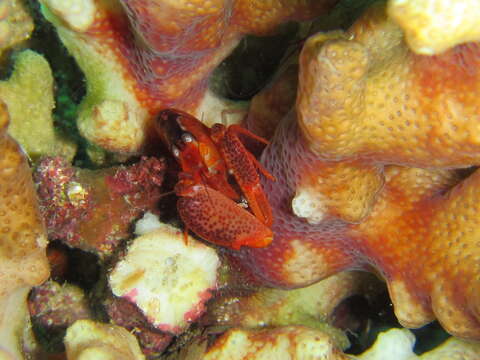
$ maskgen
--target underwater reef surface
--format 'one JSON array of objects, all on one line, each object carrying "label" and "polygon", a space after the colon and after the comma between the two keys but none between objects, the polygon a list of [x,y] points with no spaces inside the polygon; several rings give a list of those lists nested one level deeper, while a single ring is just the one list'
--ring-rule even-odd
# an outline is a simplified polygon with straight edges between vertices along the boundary
[{"label": "underwater reef surface", "polygon": [[480,359],[480,242],[478,165],[480,161],[479,112],[478,93],[480,89],[479,4],[473,0],[387,0],[228,1],[106,0],[7,0],[0,2],[0,353],[1,359],[257,359]]}]

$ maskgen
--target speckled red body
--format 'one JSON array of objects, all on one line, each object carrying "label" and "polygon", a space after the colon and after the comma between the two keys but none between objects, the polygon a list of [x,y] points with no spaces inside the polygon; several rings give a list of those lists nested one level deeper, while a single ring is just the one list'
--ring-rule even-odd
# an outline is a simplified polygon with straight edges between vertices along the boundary
[{"label": "speckled red body", "polygon": [[[272,241],[273,236],[269,226],[272,222],[270,206],[261,186],[258,170],[272,178],[240,141],[238,134],[242,133],[260,141],[264,141],[239,126],[226,127],[217,123],[211,130],[194,117],[184,112],[174,109],[164,109],[157,115],[156,128],[162,140],[170,150],[182,168],[175,191],[180,198],[177,204],[178,211],[186,227],[207,241],[238,250],[242,246],[265,247]],[[254,215],[234,201],[242,198],[229,181],[229,173],[233,174],[238,186],[245,196]]]},{"label": "speckled red body", "polygon": [[203,185],[194,185],[187,188],[180,193],[180,197],[177,204],[179,214],[187,228],[193,231],[202,238],[210,242],[237,250],[242,246],[261,248],[269,245],[273,238],[273,234],[271,230],[262,223],[253,215],[219,192]]},{"label": "speckled red body", "polygon": [[239,137],[241,134],[253,139],[265,143],[269,143],[262,138],[257,136],[238,125],[231,125],[227,127],[221,124],[213,124],[211,131],[211,135],[213,140],[218,147],[227,166],[235,178],[248,202],[250,208],[255,216],[263,223],[270,228],[273,222],[271,207],[264,193],[260,180],[259,171],[270,180],[274,181],[274,177],[265,169],[245,147]]}]

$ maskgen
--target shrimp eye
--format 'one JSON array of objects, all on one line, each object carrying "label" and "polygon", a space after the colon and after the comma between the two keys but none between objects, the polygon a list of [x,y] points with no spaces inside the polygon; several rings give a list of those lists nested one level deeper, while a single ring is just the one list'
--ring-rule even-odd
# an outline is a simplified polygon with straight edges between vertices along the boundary
[{"label": "shrimp eye", "polygon": [[194,141],[194,139],[193,135],[187,132],[186,132],[181,135],[181,140],[185,143],[190,143]]},{"label": "shrimp eye", "polygon": [[175,158],[179,158],[180,156],[180,151],[177,146],[173,145],[172,144],[171,151],[171,152]]}]

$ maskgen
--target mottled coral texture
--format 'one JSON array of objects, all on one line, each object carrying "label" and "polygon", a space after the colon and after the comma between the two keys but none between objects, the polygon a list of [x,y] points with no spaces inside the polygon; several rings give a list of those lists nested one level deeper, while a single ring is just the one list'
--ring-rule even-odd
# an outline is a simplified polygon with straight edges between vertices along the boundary
[{"label": "mottled coral texture", "polygon": [[8,109],[4,103],[0,103],[0,356],[4,356],[2,348],[17,358],[22,339],[23,329],[27,322],[26,296],[30,288],[43,282],[49,275],[49,268],[46,255],[47,236],[40,212],[30,169],[26,158],[19,145],[6,133],[9,122]]},{"label": "mottled coral texture", "polygon": [[52,111],[55,107],[53,74],[47,61],[42,55],[30,50],[25,50],[15,55],[14,71],[7,80],[0,81],[0,99],[8,105],[11,121],[8,132],[21,146],[31,159],[36,160],[41,156],[54,155],[59,155],[71,160],[75,154],[76,145],[71,141],[60,135],[54,125]]},{"label": "mottled coral texture", "polygon": [[438,54],[456,45],[471,41],[476,41],[480,40],[480,28],[478,25],[480,18],[480,3],[476,0],[458,0],[454,1],[446,0],[390,0],[388,10],[391,17],[404,29],[407,42],[413,51],[422,54]]},{"label": "mottled coral texture", "polygon": [[142,157],[139,162],[129,166],[118,166],[97,170],[83,169],[69,165],[62,157],[45,157],[39,163],[34,174],[40,201],[40,208],[46,222],[49,238],[61,240],[69,246],[94,252],[103,257],[111,255],[121,241],[129,236],[131,223],[145,211],[156,211],[156,203],[162,192],[161,188],[165,167],[164,159]]},{"label": "mottled coral texture", "polygon": [[[371,269],[385,277],[399,322],[408,327],[419,327],[437,318],[448,332],[465,338],[480,339],[480,223],[479,219],[480,175],[477,170],[469,176],[452,169],[477,165],[480,159],[479,116],[479,46],[474,43],[457,46],[440,55],[430,57],[414,54],[405,43],[401,29],[387,17],[384,5],[376,4],[360,17],[348,31],[318,34],[308,39],[300,57],[299,90],[295,109],[281,124],[262,158],[264,165],[276,176],[277,182],[264,182],[274,213],[274,241],[266,249],[243,249],[238,256],[265,282],[275,286],[298,287],[313,283],[343,269]],[[357,210],[349,213],[335,211],[349,206]],[[299,194],[308,199],[295,208]]]},{"label": "mottled coral texture", "polygon": [[42,0],[44,15],[56,25],[61,39],[78,62],[87,77],[87,94],[80,108],[78,123],[82,134],[91,141],[109,150],[126,153],[139,151],[146,140],[146,130],[150,127],[152,115],[161,108],[176,107],[200,116],[204,112],[204,118],[212,122],[218,121],[220,113],[215,111],[215,118],[210,120],[215,96],[209,96],[209,106],[205,106],[209,75],[214,69],[233,49],[245,34],[265,35],[273,32],[279,24],[291,20],[307,20],[331,8],[338,0],[284,1],[216,0],[210,1],[126,0],[120,1],[124,8],[115,7],[111,2],[99,0],[76,0],[67,2],[55,0]]},{"label": "mottled coral texture", "polygon": [[24,41],[28,39],[33,29],[33,21],[24,7],[23,1],[17,0],[12,0],[8,1],[4,1],[0,2],[0,56],[4,55],[5,51],[20,44]]}]

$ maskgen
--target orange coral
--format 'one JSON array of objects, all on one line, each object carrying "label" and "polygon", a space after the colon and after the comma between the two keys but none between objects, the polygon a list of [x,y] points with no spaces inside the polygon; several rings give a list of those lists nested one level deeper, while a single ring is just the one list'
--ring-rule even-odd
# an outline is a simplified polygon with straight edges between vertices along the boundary
[{"label": "orange coral", "polygon": [[211,72],[234,48],[244,34],[266,34],[272,32],[280,23],[291,20],[304,20],[309,19],[331,8],[338,0],[306,1],[293,1],[277,0],[267,2],[238,0],[234,1],[218,0],[205,2],[196,0],[175,2],[166,0],[122,0],[123,9],[101,0],[79,0],[67,2],[55,0],[42,0],[44,15],[56,25],[60,37],[86,74],[88,86],[87,95],[82,104],[79,116],[79,128],[88,139],[109,150],[120,152],[137,152],[144,143],[152,114],[162,108],[176,107],[200,116],[203,111],[207,120],[217,122],[220,114],[216,111],[213,120],[204,105],[208,98],[210,109],[212,96],[206,98],[208,78]]},{"label": "orange coral", "polygon": [[[274,212],[274,241],[267,249],[244,249],[239,257],[265,281],[278,286],[297,287],[312,283],[343,269],[374,269],[386,279],[397,316],[404,326],[418,327],[437,318],[449,333],[467,338],[480,339],[480,253],[478,212],[480,172],[475,172],[465,179],[452,169],[479,164],[480,144],[478,136],[478,120],[479,48],[477,44],[460,45],[434,57],[416,55],[409,50],[399,27],[386,17],[384,5],[374,5],[346,32],[318,34],[308,40],[300,58],[299,94],[296,102],[297,118],[293,113],[282,122],[263,156],[264,165],[277,177],[277,182],[264,184]],[[309,201],[295,208],[295,203],[302,196]],[[345,212],[350,207],[358,211]]]},{"label": "orange coral", "polygon": [[9,121],[9,116],[5,104],[1,102],[0,107],[0,248],[0,330],[2,334],[0,342],[0,356],[3,348],[15,355],[20,347],[23,328],[27,320],[26,297],[31,286],[39,284],[49,276],[49,268],[45,250],[47,243],[46,231],[42,221],[37,201],[35,190],[27,160],[18,144],[6,133]]},{"label": "orange coral", "polygon": [[335,32],[313,36],[307,41],[301,57],[300,87],[297,105],[300,124],[307,138],[312,140],[312,149],[323,157],[335,160],[350,158],[373,159],[377,162],[429,167],[467,167],[479,161],[480,139],[477,135],[479,106],[476,95],[480,77],[480,48],[476,43],[456,47],[441,55],[431,57],[416,55],[410,51],[403,39],[403,33],[385,14],[383,7],[375,6],[345,33]]}]

